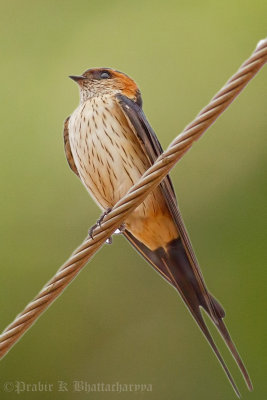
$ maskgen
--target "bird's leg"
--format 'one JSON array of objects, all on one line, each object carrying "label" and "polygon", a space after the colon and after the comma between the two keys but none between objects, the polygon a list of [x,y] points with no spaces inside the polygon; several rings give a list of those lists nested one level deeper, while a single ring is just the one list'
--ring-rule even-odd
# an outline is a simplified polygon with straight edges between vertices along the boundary
[{"label": "bird's leg", "polygon": [[112,208],[109,208],[105,211],[104,212],[97,221],[97,225],[100,226],[102,225],[100,224],[104,221],[103,220],[105,217],[106,216],[111,212]]},{"label": "bird's leg", "polygon": [[[106,215],[107,215],[111,212],[112,208],[108,208],[100,217],[97,221],[96,224],[93,225],[88,232],[89,236],[93,239],[93,234],[95,229],[99,226],[101,226],[101,224]],[[126,230],[125,225],[124,223],[113,233],[117,234],[121,234]],[[109,237],[106,241],[107,244],[112,244],[112,237]]]},{"label": "bird's leg", "polygon": [[[96,224],[93,225],[88,232],[89,236],[93,239],[93,234],[95,229],[99,226],[101,226],[101,224],[106,215],[107,215],[111,212],[112,208],[108,208],[107,210],[103,212],[103,213],[97,221]],[[112,242],[111,238],[108,238],[106,242],[109,244],[113,243]]]}]

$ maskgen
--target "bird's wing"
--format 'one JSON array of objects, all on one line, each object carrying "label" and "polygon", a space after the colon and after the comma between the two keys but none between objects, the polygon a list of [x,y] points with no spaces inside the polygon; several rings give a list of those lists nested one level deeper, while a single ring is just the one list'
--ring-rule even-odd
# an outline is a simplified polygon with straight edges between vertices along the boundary
[{"label": "bird's wing", "polygon": [[[213,296],[208,292],[188,235],[179,210],[177,204],[175,195],[170,178],[167,176],[160,185],[161,190],[179,233],[179,237],[174,243],[170,244],[169,253],[164,256],[160,255],[160,252],[152,251],[134,237],[127,229],[124,234],[130,242],[164,278],[178,290],[183,299],[212,348],[226,373],[237,395],[239,396],[238,390],[229,371],[224,362],[208,330],[199,308],[200,306],[204,308],[219,331],[241,371],[249,389],[253,388],[248,374],[223,321],[225,314],[223,308]],[[147,120],[141,107],[136,103],[124,95],[119,94],[116,96],[118,104],[121,108],[131,128],[138,138],[144,151],[149,157],[152,165],[162,152],[161,146],[155,134]]]},{"label": "bird's wing", "polygon": [[70,117],[69,118],[68,116],[64,122],[64,129],[63,133],[64,141],[64,148],[67,160],[70,167],[75,174],[79,177],[80,177],[74,161],[70,146],[69,139],[69,130],[68,126]]},{"label": "bird's wing", "polygon": [[[151,163],[152,165],[163,151],[155,133],[148,122],[142,109],[140,106],[127,97],[122,95],[117,95],[118,101],[132,129],[138,138],[144,151],[149,157]],[[211,314],[215,320],[217,320],[217,316],[214,310],[214,306],[210,299],[210,297],[201,272],[184,224],[178,208],[176,198],[172,184],[169,176],[167,176],[160,185],[161,189],[170,212],[171,213],[189,258],[196,277],[202,290],[202,294],[204,297]]]}]

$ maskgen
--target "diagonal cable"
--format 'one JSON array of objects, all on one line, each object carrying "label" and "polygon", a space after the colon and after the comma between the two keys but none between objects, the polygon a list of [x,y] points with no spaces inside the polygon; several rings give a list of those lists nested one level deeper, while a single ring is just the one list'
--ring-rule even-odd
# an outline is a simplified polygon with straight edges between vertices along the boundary
[{"label": "diagonal cable", "polygon": [[61,267],[56,274],[43,288],[39,293],[3,332],[0,336],[0,358],[3,358],[8,351],[31,326],[36,320],[63,291],[92,257],[96,252],[123,222],[136,207],[143,202],[145,198],[150,192],[156,188],[173,167],[190,148],[194,141],[198,140],[203,133],[213,124],[218,117],[230,104],[267,61],[267,39],[260,41],[251,56],[243,63],[239,69],[223,87],[212,99],[209,103],[183,131],[182,133],[175,138],[168,148],[145,173],[141,178],[113,208],[111,212],[105,216],[101,225],[95,229],[93,238],[87,237],[81,245],[76,249],[72,255]]}]

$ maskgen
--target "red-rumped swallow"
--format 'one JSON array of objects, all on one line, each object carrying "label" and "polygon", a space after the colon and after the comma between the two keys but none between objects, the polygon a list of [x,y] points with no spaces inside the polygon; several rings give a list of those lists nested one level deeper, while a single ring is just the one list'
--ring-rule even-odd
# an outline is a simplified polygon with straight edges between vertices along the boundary
[{"label": "red-rumped swallow", "polygon": [[[162,148],[143,112],[141,94],[135,82],[125,74],[108,68],[88,69],[82,76],[70,76],[80,87],[80,105],[66,120],[64,126],[64,139],[66,156],[70,167],[79,178],[98,205],[104,212],[113,207],[140,178],[162,152]],[[203,319],[200,308],[204,309],[220,333],[237,363],[250,390],[252,390],[252,384],[242,361],[223,321],[225,314],[223,308],[208,290],[204,280],[179,210],[173,186],[168,175],[155,190],[147,196],[144,202],[135,209],[125,222],[123,234],[135,248],[153,267],[163,278],[177,290],[215,353],[238,396],[239,392],[230,373],[215,344]]]}]

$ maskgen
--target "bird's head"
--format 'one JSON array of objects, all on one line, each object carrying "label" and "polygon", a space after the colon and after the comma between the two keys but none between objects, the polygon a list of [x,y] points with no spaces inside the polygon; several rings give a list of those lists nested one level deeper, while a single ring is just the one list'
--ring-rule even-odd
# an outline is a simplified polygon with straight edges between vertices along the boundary
[{"label": "bird's head", "polygon": [[78,83],[80,91],[81,98],[81,102],[83,102],[90,98],[97,96],[100,96],[108,94],[112,95],[119,94],[126,96],[140,105],[141,105],[141,95],[139,90],[135,82],[125,74],[121,72],[108,68],[92,68],[94,69],[89,69],[79,76],[71,76],[69,77]]}]

